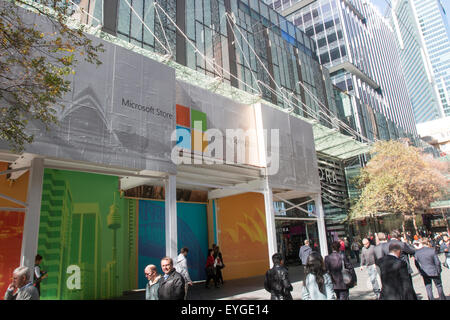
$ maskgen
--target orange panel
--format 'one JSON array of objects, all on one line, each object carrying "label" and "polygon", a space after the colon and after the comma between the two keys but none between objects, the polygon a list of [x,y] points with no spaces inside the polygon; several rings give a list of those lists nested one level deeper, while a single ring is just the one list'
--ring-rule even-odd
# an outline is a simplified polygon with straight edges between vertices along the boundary
[{"label": "orange panel", "polygon": [[226,267],[223,270],[224,279],[236,279],[256,276],[265,274],[269,267],[269,261],[265,215],[264,198],[262,194],[254,193],[248,193],[224,198],[217,200],[217,217],[219,233],[219,244]]},{"label": "orange panel", "polygon": [[190,108],[180,105],[177,104],[176,107],[176,124],[182,126],[189,128],[190,128]]},{"label": "orange panel", "polygon": [[208,137],[207,134],[197,130],[192,129],[191,134],[191,145],[192,151],[197,151],[195,152],[201,153],[205,152],[207,147],[208,147],[209,143],[209,142],[205,140],[209,138]]},{"label": "orange panel", "polygon": [[14,269],[20,266],[20,259],[24,219],[24,212],[10,212],[0,211],[0,298],[3,300],[4,294],[12,279],[12,273]]},{"label": "orange panel", "polygon": [[[7,180],[7,175],[0,175],[0,193],[21,201],[26,203],[27,199],[27,193],[28,185],[29,171],[28,171],[20,177],[20,178],[13,182]],[[12,207],[17,208],[21,206],[13,202],[7,200],[0,197],[0,207]],[[0,162],[0,172],[8,169],[8,163],[4,162]]]}]

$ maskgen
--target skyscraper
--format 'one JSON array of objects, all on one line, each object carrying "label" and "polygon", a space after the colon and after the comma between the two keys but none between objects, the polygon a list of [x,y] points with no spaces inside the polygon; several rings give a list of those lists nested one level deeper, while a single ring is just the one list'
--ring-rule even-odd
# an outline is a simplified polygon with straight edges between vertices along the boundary
[{"label": "skyscraper", "polygon": [[395,30],[402,58],[404,71],[413,106],[416,122],[421,123],[441,118],[450,115],[450,31],[445,11],[440,0],[395,0],[389,13],[389,17]]},{"label": "skyscraper", "polygon": [[[372,114],[379,111],[409,134],[416,134],[415,122],[404,76],[402,70],[394,33],[387,19],[383,17],[371,2],[362,0],[332,0],[300,1],[290,0],[288,1],[271,1],[274,8],[280,12],[313,39],[317,48],[317,52],[320,63],[329,69],[331,79],[335,85],[343,91],[349,92],[367,111],[367,118],[374,118]],[[371,131],[363,128],[365,124],[360,124],[361,131]]]}]

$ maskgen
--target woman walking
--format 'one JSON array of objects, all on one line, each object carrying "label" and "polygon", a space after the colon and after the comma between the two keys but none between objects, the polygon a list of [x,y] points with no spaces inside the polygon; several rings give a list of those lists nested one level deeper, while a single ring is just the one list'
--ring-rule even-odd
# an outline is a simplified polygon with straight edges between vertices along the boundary
[{"label": "woman walking", "polygon": [[353,266],[346,256],[339,253],[339,251],[341,244],[337,241],[332,243],[332,248],[333,252],[325,258],[325,267],[327,271],[331,276],[333,283],[333,288],[336,294],[338,300],[349,300],[349,287],[345,284],[343,274],[343,270],[344,268],[350,272],[352,277],[352,282],[356,284],[356,274]]},{"label": "woman walking", "polygon": [[214,281],[215,287],[218,288],[218,284],[217,281],[215,263],[214,254],[214,250],[210,249],[208,251],[208,255],[205,268],[207,276],[205,288],[209,288],[209,283],[212,278]]},{"label": "woman walking", "polygon": [[336,295],[333,289],[333,284],[330,275],[326,272],[324,262],[322,257],[318,252],[314,252],[309,255],[306,263],[305,270],[305,278],[303,282],[302,295],[302,300],[336,300]]}]

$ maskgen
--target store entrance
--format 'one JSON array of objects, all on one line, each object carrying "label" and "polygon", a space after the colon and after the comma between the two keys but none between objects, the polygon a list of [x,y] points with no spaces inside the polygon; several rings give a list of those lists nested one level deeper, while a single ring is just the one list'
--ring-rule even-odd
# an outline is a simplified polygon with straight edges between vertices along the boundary
[{"label": "store entrance", "polygon": [[300,218],[275,218],[277,237],[277,248],[279,253],[281,253],[287,266],[297,266],[302,264],[299,258],[299,248],[303,245],[305,240],[309,240],[311,248],[315,251],[320,252],[319,240],[317,227],[317,223],[314,221],[306,221]]}]

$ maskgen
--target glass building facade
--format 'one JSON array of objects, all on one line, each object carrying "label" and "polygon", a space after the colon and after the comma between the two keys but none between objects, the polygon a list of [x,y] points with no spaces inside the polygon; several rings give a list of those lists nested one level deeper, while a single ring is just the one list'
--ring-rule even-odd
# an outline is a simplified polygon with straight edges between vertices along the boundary
[{"label": "glass building facade", "polygon": [[402,1],[393,2],[393,7],[389,12],[389,16],[391,23],[396,33],[401,59],[410,97],[414,112],[416,124],[437,119],[443,116],[442,104],[438,96],[438,92],[435,79],[431,69],[431,65],[426,52],[426,48],[416,21],[415,12],[411,1]]},{"label": "glass building facade", "polygon": [[[398,0],[393,2],[392,10],[390,10],[390,18],[396,29],[399,43],[403,57],[405,73],[412,88],[411,94],[417,124],[450,115],[450,29],[447,21],[447,17],[440,0],[416,0],[410,1]],[[423,71],[418,69],[426,69]]]},{"label": "glass building facade", "polygon": [[[320,65],[318,62],[313,41],[272,9],[260,1],[221,1],[191,0],[177,1],[173,0],[159,1],[156,9],[153,0],[135,1],[119,1],[117,29],[117,36],[141,47],[163,54],[168,54],[179,63],[204,74],[216,78],[235,87],[253,94],[261,95],[264,99],[284,108],[296,107],[294,111],[302,116],[312,118],[319,116],[319,106],[312,96],[325,97],[324,101],[333,103],[331,86],[325,82]],[[303,84],[312,94],[307,94],[299,82]],[[332,111],[334,106],[328,106]]]},{"label": "glass building facade", "polygon": [[397,48],[395,36],[390,25],[372,4],[362,0],[328,0],[306,1],[269,1],[275,9],[287,15],[287,19],[292,22],[315,41],[319,62],[328,68],[333,84],[343,91],[348,92],[357,100],[356,104],[364,105],[368,111],[369,117],[377,112],[382,114],[408,134],[416,135],[414,116]]}]

